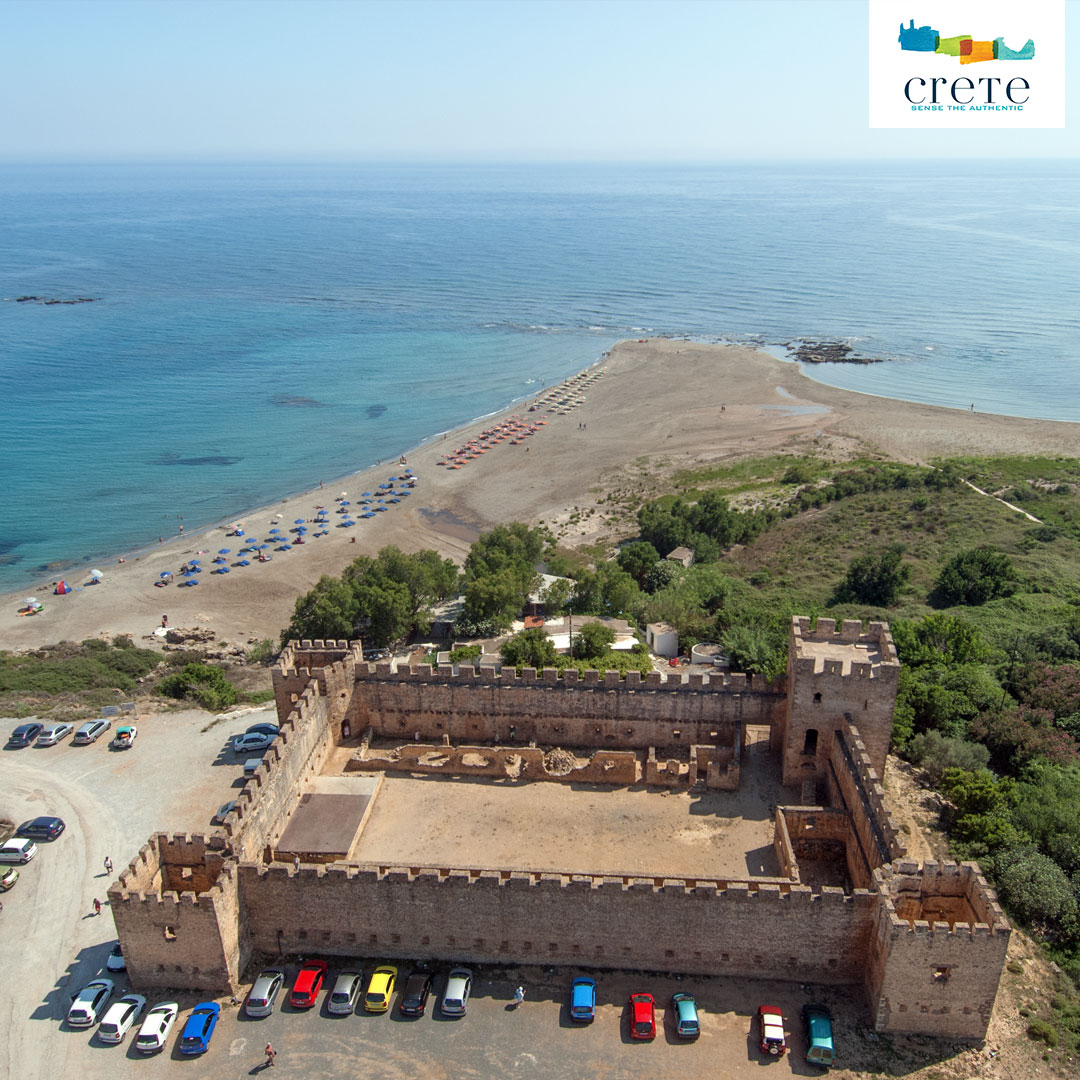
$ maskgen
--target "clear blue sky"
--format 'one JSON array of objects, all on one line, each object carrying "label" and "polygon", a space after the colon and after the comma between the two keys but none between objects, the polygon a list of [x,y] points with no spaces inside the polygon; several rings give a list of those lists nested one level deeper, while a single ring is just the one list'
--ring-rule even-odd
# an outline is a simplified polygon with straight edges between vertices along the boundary
[{"label": "clear blue sky", "polygon": [[[716,161],[738,159],[854,157],[1076,157],[1080,142],[1070,130],[999,132],[872,131],[867,128],[867,17],[865,0],[606,0],[383,2],[336,0],[0,0],[0,159],[11,161],[184,159]],[[1080,0],[1069,0],[1070,54],[1075,57]]]}]

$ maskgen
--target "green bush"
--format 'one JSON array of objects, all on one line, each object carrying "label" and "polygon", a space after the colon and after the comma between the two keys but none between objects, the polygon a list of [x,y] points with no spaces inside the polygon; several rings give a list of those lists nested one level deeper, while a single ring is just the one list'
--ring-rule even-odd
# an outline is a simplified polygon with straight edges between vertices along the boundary
[{"label": "green bush", "polygon": [[267,665],[273,662],[277,655],[277,650],[273,641],[268,638],[264,638],[252,645],[247,654],[247,658],[249,662],[258,664]]},{"label": "green bush", "polygon": [[181,700],[192,700],[208,711],[216,711],[235,704],[239,700],[240,690],[228,681],[220,668],[200,663],[189,663],[180,671],[163,679],[156,689],[158,693]]},{"label": "green bush", "polygon": [[1016,590],[1016,575],[1009,556],[988,546],[982,546],[959,553],[945,565],[939,576],[931,599],[935,607],[946,607],[958,605],[978,606],[996,598],[1009,596]]},{"label": "green bush", "polygon": [[1035,1019],[1028,1026],[1027,1031],[1028,1037],[1036,1041],[1042,1040],[1050,1048],[1056,1047],[1058,1043],[1058,1034],[1055,1028],[1051,1024],[1046,1021]]}]

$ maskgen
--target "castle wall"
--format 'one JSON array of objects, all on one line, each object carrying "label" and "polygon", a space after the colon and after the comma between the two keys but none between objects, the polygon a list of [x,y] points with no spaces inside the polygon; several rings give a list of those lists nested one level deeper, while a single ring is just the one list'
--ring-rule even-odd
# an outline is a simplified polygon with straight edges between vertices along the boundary
[{"label": "castle wall", "polygon": [[[978,1040],[985,1038],[1012,930],[975,863],[926,863],[920,872],[913,862],[901,862],[878,873],[884,901],[879,909],[866,981],[877,1030],[900,1033],[920,1033]],[[954,905],[959,899],[977,921],[951,921],[901,918],[893,900],[912,896],[931,908],[939,895]]]},{"label": "castle wall", "polygon": [[860,873],[852,875],[852,880],[868,885],[867,874],[874,869],[906,855],[906,849],[899,830],[888,809],[883,788],[866,752],[859,729],[845,721],[837,731],[830,750],[827,777],[830,805],[845,809],[851,816],[853,830],[852,845],[858,849],[858,856],[853,852],[851,861],[862,866]]},{"label": "castle wall", "polygon": [[577,963],[595,967],[711,973],[760,977],[765,970],[777,978],[824,983],[861,983],[863,961],[874,925],[878,897],[866,891],[846,896],[840,888],[815,892],[798,885],[657,878],[599,877],[459,869],[337,866],[292,868],[240,865],[241,894],[255,949],[291,952],[487,963]]},{"label": "castle wall", "polygon": [[711,744],[734,746],[741,724],[773,724],[783,714],[785,683],[741,675],[715,676],[692,674],[684,681],[661,682],[660,673],[629,672],[623,681],[617,672],[588,672],[579,680],[577,670],[525,669],[521,675],[460,665],[456,676],[448,666],[434,671],[429,665],[393,670],[391,664],[357,665],[355,689],[347,717],[354,732],[371,726],[378,738],[407,739],[419,734],[421,740],[503,744],[536,742],[548,745],[599,748],[640,749]]}]

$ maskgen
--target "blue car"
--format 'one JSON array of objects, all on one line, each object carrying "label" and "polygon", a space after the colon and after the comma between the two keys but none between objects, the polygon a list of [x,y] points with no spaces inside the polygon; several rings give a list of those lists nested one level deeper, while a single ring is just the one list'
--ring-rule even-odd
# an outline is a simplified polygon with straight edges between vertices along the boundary
[{"label": "blue car", "polygon": [[205,1002],[197,1005],[187,1020],[182,1032],[179,1049],[181,1054],[194,1055],[206,1052],[220,1014],[220,1005],[214,1002]]},{"label": "blue car", "polygon": [[570,1016],[572,1020],[582,1022],[592,1022],[595,1017],[596,991],[596,983],[590,978],[578,978],[573,981],[570,998]]},{"label": "blue car", "polygon": [[699,1018],[695,1000],[692,995],[685,993],[677,993],[672,996],[671,1002],[677,1035],[681,1038],[693,1039],[698,1037],[700,1033]]}]

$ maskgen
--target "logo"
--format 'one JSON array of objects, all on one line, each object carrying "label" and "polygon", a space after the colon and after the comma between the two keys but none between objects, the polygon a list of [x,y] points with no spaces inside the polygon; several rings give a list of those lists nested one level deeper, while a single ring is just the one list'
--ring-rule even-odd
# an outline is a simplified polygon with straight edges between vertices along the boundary
[{"label": "logo", "polygon": [[[1064,128],[1064,0],[1029,0],[1024,4],[992,0],[870,0],[870,61],[869,84],[870,126],[877,128]],[[965,27],[979,33],[956,33]]]}]

